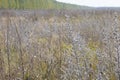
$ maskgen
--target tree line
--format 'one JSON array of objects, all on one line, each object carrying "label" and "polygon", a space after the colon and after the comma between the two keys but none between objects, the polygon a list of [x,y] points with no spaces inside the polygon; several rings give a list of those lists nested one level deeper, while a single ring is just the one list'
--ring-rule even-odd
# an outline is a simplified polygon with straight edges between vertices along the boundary
[{"label": "tree line", "polygon": [[58,2],[54,0],[0,0],[0,8],[3,9],[57,9],[72,8],[79,8],[79,6],[69,4],[61,3]]}]

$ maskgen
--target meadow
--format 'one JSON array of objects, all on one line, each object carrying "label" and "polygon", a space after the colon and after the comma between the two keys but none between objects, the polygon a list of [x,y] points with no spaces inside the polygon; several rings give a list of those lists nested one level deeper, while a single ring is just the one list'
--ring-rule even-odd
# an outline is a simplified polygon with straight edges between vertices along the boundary
[{"label": "meadow", "polygon": [[0,10],[0,80],[120,80],[120,11],[112,9],[94,9],[92,10],[43,10],[39,11],[35,10],[34,11],[30,10]]}]

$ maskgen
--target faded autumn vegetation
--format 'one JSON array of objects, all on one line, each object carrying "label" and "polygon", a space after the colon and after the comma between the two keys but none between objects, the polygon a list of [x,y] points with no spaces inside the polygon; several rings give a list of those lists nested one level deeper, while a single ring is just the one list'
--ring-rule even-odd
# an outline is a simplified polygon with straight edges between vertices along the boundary
[{"label": "faded autumn vegetation", "polygon": [[0,80],[120,80],[120,25],[120,15],[119,11],[113,10],[92,10],[74,11],[70,10],[66,11],[62,10],[56,11],[44,11],[40,12],[34,11],[36,12],[26,11],[29,13],[22,11],[20,12],[24,14],[17,13],[17,11],[0,11],[1,16],[0,17]]}]

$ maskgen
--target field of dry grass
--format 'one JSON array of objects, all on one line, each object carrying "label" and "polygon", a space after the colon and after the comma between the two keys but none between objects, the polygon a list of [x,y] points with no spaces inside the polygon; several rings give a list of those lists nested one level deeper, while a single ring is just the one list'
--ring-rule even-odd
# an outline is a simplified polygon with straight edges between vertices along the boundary
[{"label": "field of dry grass", "polygon": [[20,14],[16,11],[0,11],[0,80],[120,80],[120,15],[119,11],[115,10],[97,10],[69,11],[62,10],[60,11],[37,11],[33,12],[29,11],[21,11]]}]

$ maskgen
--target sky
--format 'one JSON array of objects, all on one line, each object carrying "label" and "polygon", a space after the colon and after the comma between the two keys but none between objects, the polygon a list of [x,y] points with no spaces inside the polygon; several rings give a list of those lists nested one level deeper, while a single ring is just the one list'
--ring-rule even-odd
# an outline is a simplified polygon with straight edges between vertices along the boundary
[{"label": "sky", "polygon": [[120,0],[55,0],[61,2],[74,4],[86,6],[95,7],[120,7]]}]

